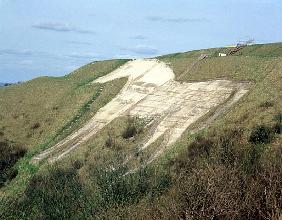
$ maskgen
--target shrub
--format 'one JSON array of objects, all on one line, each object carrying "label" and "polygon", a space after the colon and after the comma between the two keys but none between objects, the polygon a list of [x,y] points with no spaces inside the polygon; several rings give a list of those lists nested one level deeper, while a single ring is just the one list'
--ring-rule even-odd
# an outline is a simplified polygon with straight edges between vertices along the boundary
[{"label": "shrub", "polygon": [[239,128],[234,128],[236,129],[230,129],[224,130],[222,134],[214,138],[216,140],[217,144],[216,150],[217,150],[215,157],[217,157],[218,161],[222,164],[226,166],[234,166],[241,162],[240,160],[242,156],[242,154],[241,149],[237,146],[240,146],[243,141],[243,130]]},{"label": "shrub", "polygon": [[192,160],[197,159],[197,158],[202,156],[207,157],[209,156],[211,147],[213,146],[213,142],[211,140],[203,138],[204,137],[197,137],[195,141],[188,146],[188,153],[187,155],[190,160]]},{"label": "shrub", "polygon": [[18,215],[22,213],[30,219],[78,219],[85,218],[85,212],[86,208],[85,205],[86,197],[81,184],[79,178],[77,174],[77,170],[71,167],[66,169],[57,167],[52,167],[48,173],[44,175],[37,175],[32,178],[26,189],[24,193],[24,197],[17,202],[17,207],[15,210],[19,212],[19,213],[14,213],[14,215]]},{"label": "shrub", "polygon": [[249,142],[255,144],[263,144],[270,143],[273,137],[272,129],[266,126],[262,125],[261,126],[255,127],[252,131],[249,138]]},{"label": "shrub", "polygon": [[125,130],[123,131],[122,136],[124,139],[128,139],[134,137],[134,136],[143,132],[144,128],[148,122],[148,121],[137,117],[133,117],[133,118],[128,117],[127,122],[127,126]]},{"label": "shrub", "polygon": [[282,124],[282,115],[280,112],[278,115],[277,113],[274,117],[274,120],[281,124]]},{"label": "shrub", "polygon": [[41,127],[41,124],[38,122],[37,122],[30,127],[32,128],[30,129],[35,130]]},{"label": "shrub", "polygon": [[112,135],[108,135],[108,136],[105,142],[105,147],[110,148],[113,146],[114,142],[112,137],[110,136]]},{"label": "shrub", "polygon": [[76,160],[72,162],[72,166],[75,170],[79,170],[83,165],[83,163],[81,161],[77,160]]},{"label": "shrub", "polygon": [[281,134],[282,130],[282,124],[278,123],[276,123],[273,127],[273,129],[274,133],[279,134]]},{"label": "shrub", "polygon": [[241,164],[246,174],[251,175],[252,175],[259,171],[261,167],[261,158],[263,154],[265,149],[264,146],[260,145],[252,144],[246,149],[244,157]]},{"label": "shrub", "polygon": [[214,145],[213,141],[210,139],[208,139],[198,136],[195,141],[194,141],[190,144],[188,146],[184,153],[175,158],[170,161],[170,163],[175,165],[176,171],[176,172],[180,172],[181,170],[185,170],[186,173],[189,173],[197,165],[196,163],[200,161],[201,157],[203,159],[207,159],[209,156],[212,149]]},{"label": "shrub", "polygon": [[[167,195],[156,199],[153,204],[148,203],[142,210],[146,210],[145,214],[137,212],[134,216],[140,216],[144,219],[150,218],[153,214],[155,219],[256,219],[260,220],[265,219],[279,219],[282,208],[282,148],[278,146],[273,149],[266,149],[266,146],[262,144],[247,144],[244,139],[240,130],[226,130],[223,134],[212,138],[212,146],[208,157],[205,152],[200,154],[196,149],[198,145],[197,140],[190,145],[194,147],[196,153],[191,157],[179,155],[183,163],[188,163],[194,158],[198,158],[191,163],[192,167],[187,166],[183,167],[180,173],[177,177],[174,185]],[[254,128],[255,133],[264,134],[264,129],[260,129]],[[201,158],[204,163],[197,163]],[[206,155],[203,157],[196,157],[199,155]],[[186,173],[189,168],[189,174]],[[261,143],[261,141],[254,143]]]},{"label": "shrub", "polygon": [[121,147],[117,142],[117,141],[113,139],[110,133],[108,133],[108,136],[105,142],[104,146],[107,148],[109,148],[113,150],[117,150],[117,151],[121,149]]},{"label": "shrub", "polygon": [[136,127],[133,125],[129,125],[123,133],[122,136],[124,139],[128,139],[134,137],[136,135],[137,131]]},{"label": "shrub", "polygon": [[171,186],[171,177],[167,174],[154,174],[153,171],[148,168],[142,168],[132,174],[124,175],[126,168],[124,167],[120,167],[114,170],[108,170],[102,167],[90,167],[90,175],[93,177],[92,181],[96,183],[99,190],[99,194],[96,199],[100,198],[99,205],[100,203],[100,209],[107,209],[111,207],[115,207],[122,206],[130,204],[134,204],[138,202],[147,195],[148,196],[159,195]]},{"label": "shrub", "polygon": [[17,173],[17,170],[13,167],[19,159],[23,157],[25,155],[26,151],[25,149],[14,144],[8,141],[3,141],[1,142],[0,143],[0,187],[4,186],[6,182],[11,180],[16,177]]},{"label": "shrub", "polygon": [[122,132],[122,136],[124,139],[128,139],[134,137],[137,133],[137,119],[135,118],[129,118],[128,116],[127,126],[123,133]]},{"label": "shrub", "polygon": [[273,105],[275,104],[271,101],[266,101],[262,103],[261,102],[260,107],[267,108],[275,106]]},{"label": "shrub", "polygon": [[274,119],[276,122],[274,126],[273,125],[273,129],[274,133],[279,134],[281,134],[282,130],[282,114],[279,114],[275,115]]}]

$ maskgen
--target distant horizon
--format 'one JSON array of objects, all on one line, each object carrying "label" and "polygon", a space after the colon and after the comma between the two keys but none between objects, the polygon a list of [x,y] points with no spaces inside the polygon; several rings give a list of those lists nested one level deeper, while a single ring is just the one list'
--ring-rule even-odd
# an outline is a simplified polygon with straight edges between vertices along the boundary
[{"label": "distant horizon", "polygon": [[[92,62],[97,62],[110,60],[121,59],[139,59],[139,58],[133,58],[127,57],[129,58],[112,58],[97,60],[93,60],[83,64],[70,72],[60,75],[48,75],[44,74],[36,76],[32,78],[25,80],[6,81],[0,81],[0,87],[3,87],[4,84],[14,84],[23,83],[37,78],[44,77],[62,77],[67,75],[71,73],[79,68]],[[228,45],[216,47],[213,47],[201,48],[184,51],[180,51],[171,53],[161,54],[151,57],[146,57],[148,58],[152,58],[160,56],[163,56],[176,53],[182,53],[195,51],[199,50],[210,49],[223,48],[227,46],[231,46],[233,44],[230,44]],[[273,44],[277,44],[282,43],[282,42],[268,42],[264,43],[255,43],[251,45],[256,45]],[[146,58],[145,56],[144,58]]]},{"label": "distant horizon", "polygon": [[179,0],[171,1],[167,0],[159,1],[147,0],[149,1],[125,0],[121,1],[113,0],[96,1],[86,0],[77,1],[63,0],[59,1],[53,0],[16,0],[12,1],[6,0],[0,0],[0,82],[9,82],[26,81],[41,76],[64,76],[83,65],[93,61],[122,58],[136,58],[153,57],[168,54],[210,48],[222,47],[252,38],[259,44],[264,43],[277,43],[282,42],[281,16],[282,4],[281,0],[263,0],[259,1],[253,0],[233,0],[227,1],[223,0],[207,1]]}]

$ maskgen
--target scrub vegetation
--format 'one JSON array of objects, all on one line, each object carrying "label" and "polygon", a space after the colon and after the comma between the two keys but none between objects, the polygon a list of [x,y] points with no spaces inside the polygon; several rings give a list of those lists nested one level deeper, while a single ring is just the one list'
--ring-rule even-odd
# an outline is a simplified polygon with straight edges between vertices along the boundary
[{"label": "scrub vegetation", "polygon": [[[180,81],[202,81],[210,79],[224,78],[241,81],[251,81],[252,85],[248,94],[207,128],[194,135],[189,134],[189,130],[160,158],[147,166],[143,166],[142,157],[138,151],[138,147],[150,132],[150,124],[139,119],[133,119],[126,117],[117,118],[67,158],[53,165],[42,164],[27,175],[22,168],[18,170],[18,176],[1,188],[2,193],[0,215],[3,219],[217,219],[280,219],[282,212],[282,101],[282,44],[250,45],[232,56],[216,57],[219,52],[227,52],[229,48],[219,48],[167,55],[158,58],[170,64]],[[26,146],[27,152],[16,147],[14,153],[10,150],[6,151],[8,155],[18,155],[5,169],[9,169],[28,157],[34,149],[39,148],[38,144],[46,142],[49,136],[54,137],[52,143],[61,138],[68,129],[75,129],[118,93],[124,84],[126,79],[117,80],[101,85],[88,84],[93,78],[107,73],[125,61],[107,61],[103,64],[99,62],[94,64],[98,75],[91,75],[88,71],[92,63],[63,78],[40,78],[24,84],[0,89],[0,125],[2,139],[16,140],[17,146]],[[68,80],[73,83],[66,83],[66,87],[72,86],[63,94],[52,80]],[[211,55],[193,66],[187,74],[182,74],[202,53]],[[49,128],[44,121],[39,116],[54,119]],[[35,102],[33,90],[45,95]],[[46,107],[51,93],[57,101]],[[18,102],[22,108],[17,108],[14,102]],[[130,163],[126,163],[129,157],[134,158]],[[19,182],[24,184],[16,191]],[[66,127],[61,126],[67,122],[72,119]],[[81,120],[75,122],[77,114]],[[139,167],[135,172],[128,172]],[[53,113],[60,110],[62,113]]]}]

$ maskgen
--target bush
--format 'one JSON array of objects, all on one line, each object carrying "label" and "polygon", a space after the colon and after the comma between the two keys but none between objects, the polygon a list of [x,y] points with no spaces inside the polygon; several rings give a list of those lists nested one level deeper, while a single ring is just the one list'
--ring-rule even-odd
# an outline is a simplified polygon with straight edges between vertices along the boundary
[{"label": "bush", "polygon": [[124,139],[128,139],[134,137],[136,135],[137,131],[136,127],[134,125],[130,125],[130,127],[129,125],[123,133],[122,136]]},{"label": "bush", "polygon": [[171,177],[167,174],[155,174],[152,169],[146,168],[141,168],[137,171],[135,173],[124,175],[126,168],[122,167],[115,169],[117,170],[108,171],[101,167],[92,167],[90,174],[94,177],[93,181],[96,182],[99,192],[100,204],[103,209],[113,207],[123,206],[137,203],[146,196],[150,196],[159,195],[169,188],[171,184]]},{"label": "bush", "polygon": [[4,141],[0,142],[0,187],[3,187],[7,181],[9,181],[16,177],[17,173],[17,169],[13,168],[17,161],[25,155],[26,151],[25,149],[14,144],[8,141]]},{"label": "bush", "polygon": [[261,158],[263,154],[265,149],[264,146],[260,145],[253,144],[247,148],[243,157],[242,164],[238,164],[241,165],[244,171],[247,175],[253,175],[260,171],[261,162]]},{"label": "bush", "polygon": [[86,218],[85,214],[86,209],[85,205],[86,197],[81,185],[79,178],[77,174],[77,170],[71,167],[67,169],[55,167],[53,167],[48,173],[47,175],[37,175],[32,178],[26,189],[24,193],[24,197],[17,202],[15,211],[19,213],[13,213],[13,215],[19,217],[21,212],[27,219],[77,219]]},{"label": "bush", "polygon": [[274,133],[279,134],[281,134],[282,130],[282,124],[278,123],[276,123],[273,127],[273,129]]},{"label": "bush", "polygon": [[200,157],[205,156],[203,157],[208,157],[210,153],[210,149],[212,148],[213,144],[213,143],[211,140],[203,138],[204,137],[197,137],[195,141],[188,146],[188,153],[187,155],[190,160],[194,160]]},{"label": "bush", "polygon": [[282,130],[282,114],[278,114],[276,115],[275,115],[274,119],[276,122],[274,126],[273,127],[273,131],[277,134],[281,134]]},{"label": "bush", "polygon": [[51,167],[47,173],[39,174],[35,175],[28,184],[23,196],[12,202],[12,206],[8,210],[3,219],[92,219],[98,218],[110,208],[121,207],[137,203],[148,195],[148,197],[161,194],[170,187],[171,183],[170,176],[161,174],[154,175],[153,171],[146,168],[140,170],[135,173],[124,175],[126,168],[120,167],[114,170],[96,164],[92,166],[88,166],[88,171],[89,177],[86,184],[78,175],[78,169],[82,166],[81,162],[74,161],[69,168],[63,168],[55,166]]},{"label": "bush", "polygon": [[138,127],[137,118],[128,118],[127,127],[123,133],[122,132],[122,136],[124,139],[128,139],[133,137],[138,133],[140,132],[137,127]]},{"label": "bush", "polygon": [[183,153],[176,158],[173,159],[169,162],[171,165],[174,164],[176,171],[176,172],[180,172],[181,170],[185,170],[186,173],[189,173],[195,167],[197,162],[198,162],[202,159],[205,159],[204,160],[209,157],[211,151],[214,145],[213,141],[211,139],[207,139],[203,137],[199,136],[197,136],[195,141],[188,145],[184,153]]},{"label": "bush", "polygon": [[108,136],[106,140],[104,145],[106,148],[110,148],[110,149],[118,151],[121,150],[121,146],[119,145],[115,139],[114,140],[110,134],[108,134]]},{"label": "bush", "polygon": [[255,144],[265,144],[270,143],[273,138],[273,134],[272,129],[266,126],[262,125],[253,129],[251,133],[249,138],[249,142]]},{"label": "bush", "polygon": [[105,142],[105,147],[110,148],[113,146],[114,142],[113,138],[109,135],[108,136]]},{"label": "bush", "polygon": [[38,122],[37,122],[30,127],[32,128],[30,129],[35,130],[41,127],[41,124]]},{"label": "bush", "polygon": [[273,105],[275,104],[271,101],[266,101],[262,103],[261,102],[260,107],[267,108],[275,106]]},{"label": "bush", "polygon": [[242,145],[243,141],[243,130],[239,128],[234,128],[236,129],[232,129],[224,130],[222,134],[214,138],[217,143],[216,152],[215,151],[215,156],[219,162],[225,166],[231,166],[231,167],[235,166],[239,163],[241,162],[242,156],[242,152],[240,148],[238,146]]},{"label": "bush", "polygon": [[[245,141],[241,130],[236,129],[234,130],[226,130],[219,136],[215,136],[211,138],[212,147],[207,155],[205,149],[205,144],[201,145],[202,140],[197,140],[189,146],[193,149],[191,156],[182,154],[178,156],[178,161],[181,160],[183,164],[190,164],[187,166],[183,166],[180,171],[175,180],[175,184],[169,192],[160,198],[155,199],[153,203],[146,203],[139,212],[139,207],[132,212],[130,212],[131,216],[142,216],[142,219],[147,219],[154,215],[154,219],[256,219],[260,220],[265,219],[277,219],[281,216],[282,204],[282,146],[271,149],[265,147],[267,146],[260,144],[249,144]],[[264,129],[260,129],[255,128],[256,134],[264,134]]]}]

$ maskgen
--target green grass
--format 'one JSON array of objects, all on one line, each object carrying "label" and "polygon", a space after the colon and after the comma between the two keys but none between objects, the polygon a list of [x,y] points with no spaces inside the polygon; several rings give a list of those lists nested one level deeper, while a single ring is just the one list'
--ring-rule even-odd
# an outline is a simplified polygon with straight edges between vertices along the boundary
[{"label": "green grass", "polygon": [[[32,80],[22,84],[0,89],[0,130],[4,133],[3,138],[11,140],[30,149],[44,142],[48,137],[56,135],[59,129],[80,111],[83,105],[91,100],[92,96],[100,90],[100,85],[94,85],[88,84],[93,80],[110,72],[127,61],[125,60],[114,60],[112,61],[104,61],[91,63],[83,67],[64,77],[43,77]],[[34,124],[40,125],[34,129]]]},{"label": "green grass", "polygon": [[[135,155],[137,147],[146,136],[149,128],[145,128],[131,138],[122,137],[128,126],[128,121],[126,117],[117,118],[66,159],[58,163],[60,168],[54,170],[45,165],[38,173],[38,167],[29,164],[30,152],[19,165],[22,176],[5,188],[10,194],[20,188],[22,200],[18,200],[14,197],[9,197],[8,203],[20,205],[18,209],[29,218],[43,218],[56,213],[56,207],[60,210],[57,214],[63,218],[69,217],[106,219],[115,218],[147,219],[152,216],[156,219],[193,217],[199,219],[218,217],[241,217],[262,219],[260,213],[272,219],[281,212],[280,206],[282,198],[279,192],[280,186],[276,180],[281,180],[282,173],[281,150],[282,136],[276,133],[269,143],[250,143],[250,136],[257,132],[257,127],[277,128],[277,122],[273,119],[282,113],[282,43],[278,44],[256,45],[246,47],[233,56],[225,57],[217,57],[218,52],[228,52],[229,48],[218,48],[166,55],[158,58],[169,64],[178,77],[203,53],[207,53],[211,56],[200,62],[188,73],[178,80],[185,82],[206,80],[222,78],[241,81],[249,81],[253,83],[248,94],[207,128],[196,135],[191,135],[187,130],[182,136],[169,150],[147,168],[147,175],[138,173],[132,179],[123,175],[126,169],[138,167],[142,162],[142,158],[149,158],[156,146],[140,155]],[[47,148],[77,128],[115,95],[125,82],[124,78],[104,85],[101,95],[99,86],[88,84],[95,78],[89,74],[92,65],[103,65],[100,63],[90,64],[59,80],[69,80],[73,82],[69,93],[65,93],[65,103],[71,103],[75,106],[79,106],[72,114],[65,112],[57,115],[67,119],[51,132],[40,141],[23,138],[30,148],[39,149]],[[15,127],[14,136],[20,139],[22,131],[27,130],[38,122],[47,129],[42,121],[37,119],[20,129],[13,125],[13,117],[9,116],[5,119],[6,127]],[[135,161],[122,168],[122,163],[128,155],[134,155]],[[27,102],[26,108],[28,112],[40,110]],[[73,170],[73,164],[79,165],[69,178],[65,171]],[[89,94],[82,103],[77,97],[85,93]],[[60,193],[53,191],[52,186],[60,187],[65,186]],[[105,144],[110,135],[114,142],[113,146]],[[19,216],[17,210],[10,206],[10,215],[14,211],[14,217]],[[63,169],[62,177],[56,177],[56,171]],[[55,205],[50,204],[50,194],[54,197]],[[40,189],[40,184],[46,186],[46,192]],[[40,146],[32,144],[37,141],[45,144]],[[121,170],[112,170],[118,163]],[[73,201],[70,192],[80,203]],[[72,213],[71,209],[78,209],[78,213]],[[6,97],[0,89],[0,97]],[[4,131],[5,137],[11,139],[8,134]],[[210,149],[207,155],[207,142]],[[204,140],[196,137],[200,134]],[[21,91],[25,94],[25,87]],[[222,209],[222,215],[218,214]]]},{"label": "green grass", "polygon": [[[21,146],[25,146],[28,150],[27,154],[13,167],[18,171],[18,175],[14,180],[1,190],[0,194],[5,197],[14,196],[23,191],[31,178],[38,171],[39,167],[35,165],[30,164],[30,160],[34,155],[56,143],[78,128],[91,117],[95,114],[97,110],[110,101],[118,93],[125,83],[127,79],[121,79],[101,85],[97,84],[90,84],[93,80],[110,72],[126,62],[128,60],[118,60],[114,61],[106,61],[91,63],[64,77],[45,79],[39,78],[21,85],[5,88],[0,91],[3,103],[0,108],[2,108],[1,121],[3,124],[3,132],[0,138],[12,140],[17,144]],[[13,117],[13,115],[28,115],[28,121],[21,117]],[[45,95],[39,96],[35,94],[39,92]],[[21,103],[15,108],[17,102]],[[32,137],[28,136],[32,131]],[[40,129],[41,132],[33,131]],[[34,126],[36,124],[40,125]]]}]

